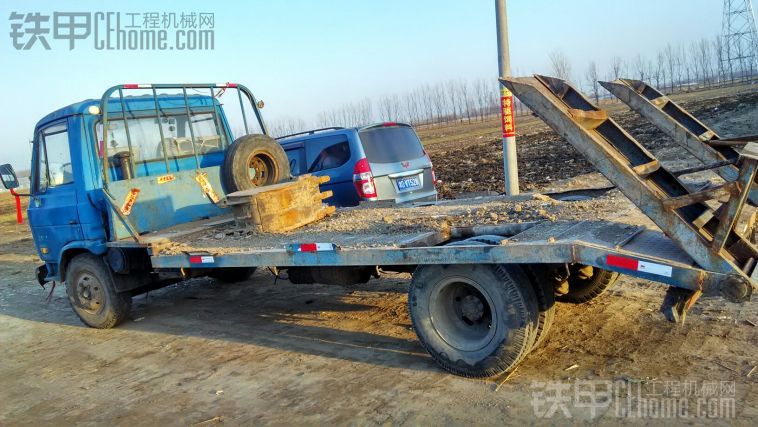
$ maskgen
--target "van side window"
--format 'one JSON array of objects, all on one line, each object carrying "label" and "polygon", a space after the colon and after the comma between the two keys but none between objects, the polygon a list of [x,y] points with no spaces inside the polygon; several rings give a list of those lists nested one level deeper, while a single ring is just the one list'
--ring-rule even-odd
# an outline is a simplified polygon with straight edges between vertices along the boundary
[{"label": "van side window", "polygon": [[66,123],[58,123],[40,131],[38,136],[37,153],[37,168],[36,172],[37,178],[36,187],[39,192],[43,192],[48,188],[59,186],[73,182],[73,177],[67,127]]},{"label": "van side window", "polygon": [[308,170],[309,173],[332,169],[342,166],[350,160],[350,150],[348,142],[344,141],[330,146],[321,151],[313,162]]},{"label": "van side window", "polygon": [[300,175],[305,173],[304,168],[305,167],[304,162],[305,152],[304,148],[300,147],[299,148],[289,149],[285,149],[285,152],[288,158],[288,161],[290,166],[290,170],[293,175]]}]

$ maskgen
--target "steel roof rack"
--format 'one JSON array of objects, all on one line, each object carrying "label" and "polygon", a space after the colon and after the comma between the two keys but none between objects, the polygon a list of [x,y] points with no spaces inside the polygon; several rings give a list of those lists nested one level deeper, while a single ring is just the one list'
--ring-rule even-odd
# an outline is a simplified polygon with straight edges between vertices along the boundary
[{"label": "steel roof rack", "polygon": [[339,130],[346,129],[343,127],[324,127],[326,128],[322,128],[306,131],[290,134],[283,136],[275,138],[277,140],[283,139],[296,136],[305,135],[311,135],[320,132],[332,130]]}]

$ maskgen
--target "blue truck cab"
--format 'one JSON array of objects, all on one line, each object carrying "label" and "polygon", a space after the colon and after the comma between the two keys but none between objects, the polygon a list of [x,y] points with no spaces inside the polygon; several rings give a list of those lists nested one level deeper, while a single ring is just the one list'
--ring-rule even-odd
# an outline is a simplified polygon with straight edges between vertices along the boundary
[{"label": "blue truck cab", "polygon": [[[86,251],[99,255],[106,253],[106,241],[123,239],[129,233],[109,213],[109,196],[116,202],[135,197],[153,196],[149,203],[140,203],[138,208],[152,211],[153,215],[134,215],[136,232],[141,233],[216,214],[219,208],[206,202],[199,208],[182,211],[175,208],[188,205],[185,196],[170,192],[151,194],[151,187],[163,185],[181,187],[186,174],[194,172],[198,163],[201,169],[218,168],[224,158],[224,149],[230,144],[231,134],[223,114],[209,96],[188,96],[193,120],[210,117],[215,109],[221,131],[217,134],[207,126],[195,126],[196,138],[203,138],[215,134],[215,141],[206,141],[206,147],[195,155],[182,154],[181,138],[189,138],[187,121],[184,115],[184,98],[177,96],[158,96],[158,106],[163,116],[161,125],[165,138],[170,136],[181,141],[170,148],[168,159],[161,157],[159,143],[137,147],[138,134],[143,137],[157,127],[153,97],[123,97],[123,105],[127,113],[127,126],[135,142],[131,156],[125,136],[126,130],[120,109],[122,101],[109,99],[108,104],[112,117],[107,137],[102,135],[101,101],[92,99],[67,106],[46,116],[35,125],[28,217],[37,250],[46,267],[46,280],[62,280],[66,262],[75,252]],[[107,171],[111,186],[104,192],[102,171],[104,144],[108,145]],[[217,173],[211,170],[211,179],[219,184]],[[126,208],[136,209],[133,203]]]},{"label": "blue truck cab", "polygon": [[[267,136],[257,102],[246,87],[229,84],[170,85],[122,85],[111,88],[99,99],[90,99],[64,107],[45,116],[36,125],[34,131],[28,218],[37,252],[44,264],[36,269],[39,282],[66,282],[69,265],[78,255],[85,254],[105,260],[110,270],[125,275],[117,284],[118,292],[132,291],[157,282],[158,278],[151,269],[147,252],[138,246],[142,236],[158,230],[220,215],[223,210],[216,204],[226,193],[239,190],[222,179],[222,170],[235,137],[228,119],[231,114],[224,107],[229,105],[239,107],[235,117],[244,123],[244,135],[268,140],[284,154],[275,141]],[[102,322],[76,311],[89,326],[106,325],[112,319]],[[7,165],[3,165],[3,181],[15,180],[15,172]],[[289,171],[281,171],[277,179],[290,177]],[[131,89],[139,91],[137,95],[124,96]],[[91,297],[89,303],[104,303]],[[99,269],[91,262],[88,269]]]}]

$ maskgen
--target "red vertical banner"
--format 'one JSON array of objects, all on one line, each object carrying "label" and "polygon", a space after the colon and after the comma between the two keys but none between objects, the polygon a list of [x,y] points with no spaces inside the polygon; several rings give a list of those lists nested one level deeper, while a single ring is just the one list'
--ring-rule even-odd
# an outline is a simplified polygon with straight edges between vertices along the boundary
[{"label": "red vertical banner", "polygon": [[23,221],[22,206],[21,207],[20,194],[16,193],[14,189],[10,189],[10,193],[14,196],[15,200],[16,212],[17,223],[22,225]]},{"label": "red vertical banner", "polygon": [[507,88],[503,87],[501,89],[501,112],[502,132],[503,138],[515,137],[515,120],[513,98],[512,93]]}]

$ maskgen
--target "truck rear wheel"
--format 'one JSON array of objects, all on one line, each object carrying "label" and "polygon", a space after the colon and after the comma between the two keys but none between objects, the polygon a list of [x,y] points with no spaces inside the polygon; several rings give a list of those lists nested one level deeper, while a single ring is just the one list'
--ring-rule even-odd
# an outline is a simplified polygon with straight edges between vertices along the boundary
[{"label": "truck rear wheel", "polygon": [[117,292],[113,276],[104,261],[90,253],[77,255],[70,263],[67,270],[65,283],[68,299],[74,311],[84,324],[94,328],[105,329],[117,326],[127,318],[131,307],[131,295]]},{"label": "truck rear wheel", "polygon": [[222,179],[227,193],[245,190],[257,187],[274,184],[290,179],[291,173],[287,156],[280,144],[275,140],[265,135],[246,135],[239,138],[228,148],[222,167]]},{"label": "truck rear wheel", "polygon": [[535,341],[532,349],[539,347],[545,340],[555,318],[555,313],[556,309],[554,287],[549,281],[541,279],[539,274],[535,273],[535,269],[539,269],[538,265],[525,266],[525,271],[531,282],[537,298],[539,306],[539,324]]},{"label": "truck rear wheel", "polygon": [[578,265],[570,266],[571,273],[568,279],[568,292],[562,295],[557,296],[555,299],[561,302],[576,303],[585,303],[598,297],[614,284],[620,275],[614,272],[590,266]]},{"label": "truck rear wheel", "polygon": [[[555,315],[555,301],[553,289],[548,283],[536,280],[530,265],[512,265],[508,268],[521,270],[531,286],[537,300],[539,313],[536,319],[537,327],[533,329],[533,333],[529,338],[529,350],[522,355],[522,360],[532,350],[540,345],[544,340],[553,322]],[[498,245],[507,237],[496,235],[480,235],[456,242],[450,245],[460,245],[478,243],[488,245]]]},{"label": "truck rear wheel", "polygon": [[422,345],[443,368],[455,374],[470,377],[490,377],[510,370],[528,353],[536,335],[538,306],[534,292],[529,281],[517,266],[493,265],[429,265],[419,267],[414,274],[409,293],[409,310],[414,329]]}]

